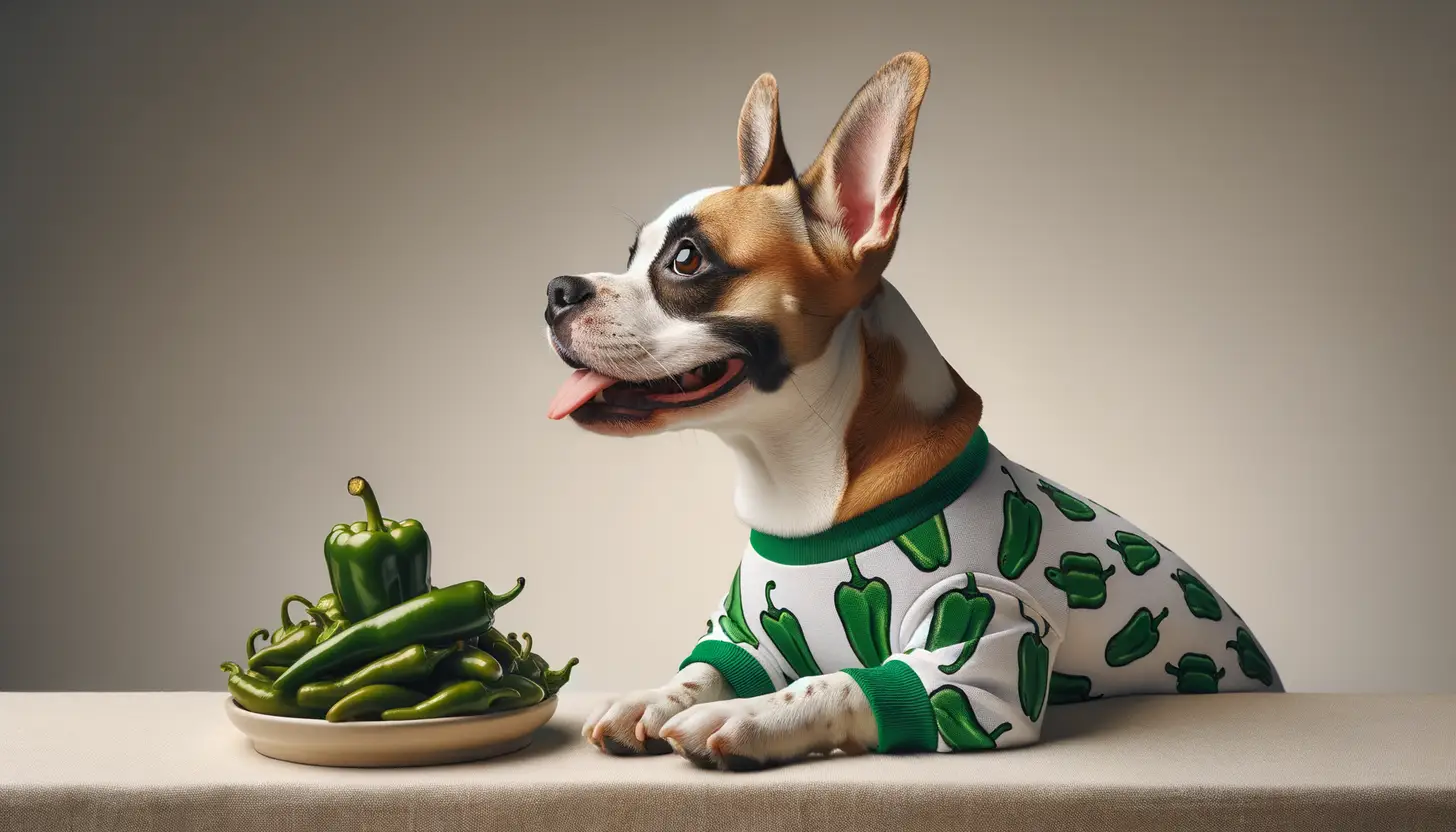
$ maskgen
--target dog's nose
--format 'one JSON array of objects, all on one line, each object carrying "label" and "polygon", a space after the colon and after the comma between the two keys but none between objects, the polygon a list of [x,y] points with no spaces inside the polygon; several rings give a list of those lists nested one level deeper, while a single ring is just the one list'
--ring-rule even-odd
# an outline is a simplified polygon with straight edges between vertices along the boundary
[{"label": "dog's nose", "polygon": [[548,283],[547,292],[548,300],[546,314],[548,323],[553,322],[571,309],[589,300],[593,295],[592,284],[584,278],[577,276],[557,276]]}]

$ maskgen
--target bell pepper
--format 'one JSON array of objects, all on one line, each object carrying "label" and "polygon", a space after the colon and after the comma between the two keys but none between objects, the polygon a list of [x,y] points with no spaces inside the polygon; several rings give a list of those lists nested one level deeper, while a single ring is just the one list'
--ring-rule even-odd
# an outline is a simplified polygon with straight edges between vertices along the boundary
[{"label": "bell pepper", "polygon": [[495,611],[518,596],[525,586],[525,578],[518,578],[515,587],[503,595],[494,595],[482,581],[467,581],[428,592],[356,623],[325,643],[318,644],[297,660],[274,683],[280,690],[291,692],[333,670],[360,662],[366,662],[417,643],[452,642],[485,632],[493,625]]},{"label": "bell pepper", "polygon": [[1069,608],[1099,608],[1105,603],[1107,595],[1106,581],[1115,571],[1115,566],[1110,565],[1104,569],[1099,558],[1091,553],[1064,552],[1060,560],[1060,568],[1048,567],[1043,571],[1049,583],[1067,593]]},{"label": "bell pepper", "polygon": [[1003,576],[1014,580],[1020,576],[1037,555],[1042,527],[1042,518],[1039,508],[1024,495],[1006,467],[1002,465],[1001,470],[1011,480],[1014,490],[1005,491],[1003,498],[1003,527],[998,549],[998,566]]},{"label": "bell pepper", "polygon": [[822,671],[810,651],[800,623],[795,615],[789,610],[776,607],[770,596],[777,583],[771,580],[765,584],[765,597],[767,609],[760,614],[761,628],[798,677],[822,675]]},{"label": "bell pepper", "polygon": [[1125,565],[1133,575],[1142,575],[1160,563],[1160,554],[1158,549],[1138,534],[1119,530],[1115,532],[1115,540],[1105,540],[1107,546],[1121,555]]},{"label": "bell pepper", "polygon": [[951,546],[947,525],[943,512],[937,512],[934,516],[894,539],[896,545],[921,572],[931,572],[949,565],[951,558]]},{"label": "bell pepper", "polygon": [[1022,634],[1019,645],[1018,658],[1019,677],[1018,684],[1020,704],[1024,713],[1034,723],[1038,720],[1043,709],[1048,691],[1048,677],[1050,670],[1049,648],[1044,644],[1044,638],[1050,632],[1049,623],[1043,622],[1040,628],[1037,621],[1027,616],[1023,601],[1017,599],[1021,617],[1032,625],[1032,632]]},{"label": "bell pepper", "polygon": [[1226,647],[1236,652],[1241,671],[1248,677],[1261,682],[1266,686],[1273,686],[1273,670],[1271,664],[1249,631],[1240,626],[1236,630],[1236,639],[1227,642]]},{"label": "bell pepper", "polygon": [[1190,611],[1195,617],[1216,621],[1222,619],[1222,609],[1216,597],[1198,578],[1182,569],[1178,569],[1171,577],[1182,589],[1185,601]]},{"label": "bell pepper", "polygon": [[1165,663],[1165,671],[1177,678],[1176,689],[1178,693],[1217,693],[1218,680],[1224,677],[1226,669],[1218,667],[1212,658],[1204,654],[1192,653],[1185,653],[1177,666]]},{"label": "bell pepper", "polygon": [[1003,723],[988,733],[976,718],[965,693],[958,686],[946,685],[937,689],[929,697],[938,732],[953,751],[991,750],[995,748],[997,739],[1012,727],[1010,723]]},{"label": "bell pepper", "polygon": [[454,647],[434,649],[428,648],[421,644],[415,644],[371,662],[341,679],[327,682],[315,682],[301,686],[297,693],[298,702],[306,707],[328,709],[341,699],[359,689],[369,686],[389,684],[394,685],[419,681],[428,677],[445,658],[456,651]]},{"label": "bell pepper", "polygon": [[1038,489],[1047,495],[1062,514],[1069,520],[1076,522],[1085,522],[1093,520],[1096,515],[1092,508],[1085,502],[1062,489],[1042,479],[1038,479]]},{"label": "bell pepper", "polygon": [[850,556],[847,560],[851,575],[850,580],[839,584],[835,589],[834,603],[848,641],[854,653],[864,667],[878,667],[890,656],[890,620],[891,594],[889,585],[880,578],[866,580],[858,569],[856,556]]},{"label": "bell pepper", "polygon": [[741,600],[741,565],[735,572],[735,576],[725,603],[725,615],[719,618],[720,629],[734,642],[751,644],[755,648],[759,646],[758,639],[750,630],[744,617]]},{"label": "bell pepper", "polygon": [[1166,606],[1159,615],[1153,616],[1149,608],[1143,607],[1136,611],[1125,626],[1108,639],[1104,652],[1105,661],[1111,667],[1122,667],[1150,654],[1158,645],[1160,639],[1159,624],[1170,614]]},{"label": "bell pepper", "polygon": [[364,501],[368,520],[333,526],[325,541],[325,560],[329,571],[331,584],[345,619],[359,621],[430,591],[430,544],[426,532],[418,521],[410,519],[398,522],[382,517],[377,499],[368,483],[360,476],[348,481],[348,492]]},{"label": "bell pepper", "polygon": [[964,588],[949,591],[940,596],[935,603],[926,642],[926,649],[932,651],[958,644],[963,645],[957,660],[939,667],[940,672],[950,675],[957,673],[972,657],[989,623],[994,616],[995,602],[990,596],[979,591],[973,573],[966,573],[967,583]]},{"label": "bell pepper", "polygon": [[430,696],[426,693],[412,688],[394,684],[373,684],[356,689],[341,698],[328,709],[325,718],[328,722],[344,722],[379,719],[385,711],[408,708],[418,705]]},{"label": "bell pepper", "polygon": [[1094,696],[1090,695],[1092,683],[1089,677],[1080,675],[1064,674],[1053,671],[1050,676],[1048,704],[1057,705],[1094,700],[1102,698],[1101,694]]},{"label": "bell pepper", "polygon": [[412,706],[384,710],[380,718],[385,721],[397,721],[471,715],[486,713],[497,700],[518,698],[520,694],[515,690],[507,688],[490,688],[478,681],[469,680],[452,683],[442,688],[433,695]]}]

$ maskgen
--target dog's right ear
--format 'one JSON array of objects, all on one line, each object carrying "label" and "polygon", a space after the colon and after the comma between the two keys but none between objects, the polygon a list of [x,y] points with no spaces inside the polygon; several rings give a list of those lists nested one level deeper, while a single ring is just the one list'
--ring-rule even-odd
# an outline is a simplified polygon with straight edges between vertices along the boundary
[{"label": "dog's right ear", "polygon": [[794,170],[785,145],[780,125],[777,84],[773,75],[764,72],[754,83],[745,101],[740,117],[738,133],[738,145],[740,165],[740,185],[777,185],[794,179]]}]

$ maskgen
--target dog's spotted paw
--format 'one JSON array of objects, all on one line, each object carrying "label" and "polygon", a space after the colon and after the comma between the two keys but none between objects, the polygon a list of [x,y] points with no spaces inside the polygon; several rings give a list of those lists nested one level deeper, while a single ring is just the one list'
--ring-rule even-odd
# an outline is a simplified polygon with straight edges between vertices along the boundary
[{"label": "dog's spotted paw", "polygon": [[635,692],[600,705],[583,725],[582,736],[606,753],[617,755],[665,754],[671,751],[670,746],[660,738],[659,730],[669,719],[692,705],[692,700],[684,692],[667,689],[656,689]]}]

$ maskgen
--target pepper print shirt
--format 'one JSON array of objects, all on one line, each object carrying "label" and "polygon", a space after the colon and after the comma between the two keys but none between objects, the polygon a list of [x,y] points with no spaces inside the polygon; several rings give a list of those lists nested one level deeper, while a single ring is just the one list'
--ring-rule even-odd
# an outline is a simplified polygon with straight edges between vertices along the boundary
[{"label": "pepper print shirt", "polygon": [[860,685],[877,720],[880,752],[981,750],[1036,743],[1047,706],[1125,694],[1283,690],[1278,674],[1245,623],[1195,571],[1171,550],[1119,515],[1005,458],[979,429],[959,456],[920,489],[816,535],[789,539],[754,531],[728,592],[683,666],[700,661],[716,666],[740,698],[772,693],[801,678],[844,670]]}]

